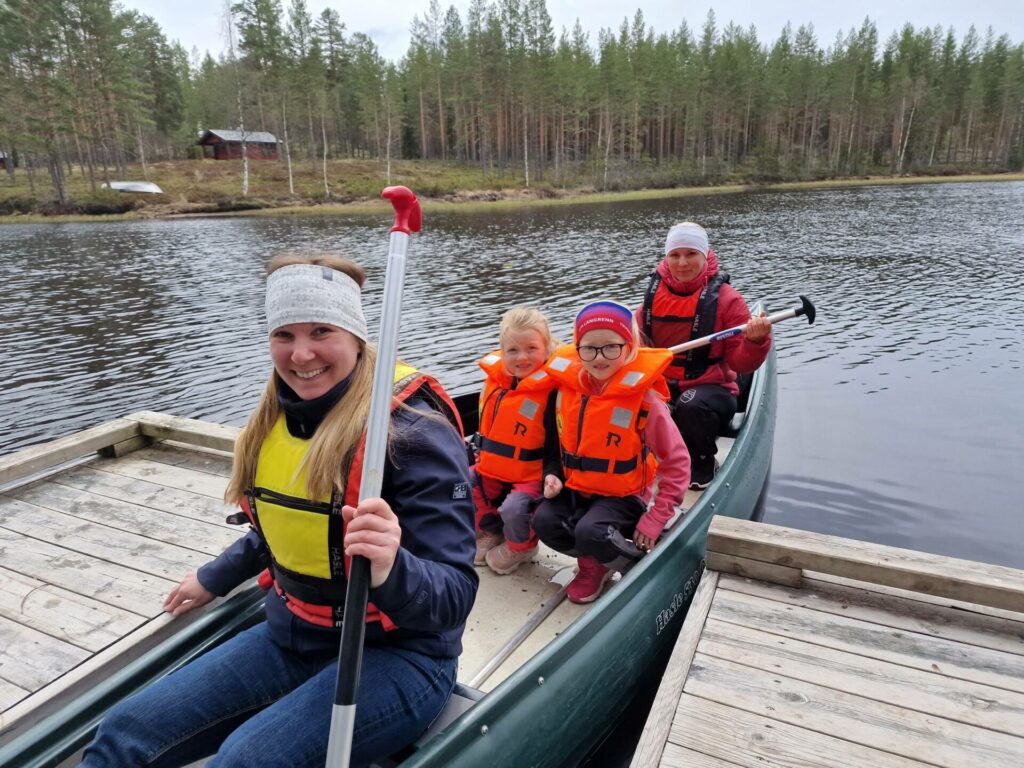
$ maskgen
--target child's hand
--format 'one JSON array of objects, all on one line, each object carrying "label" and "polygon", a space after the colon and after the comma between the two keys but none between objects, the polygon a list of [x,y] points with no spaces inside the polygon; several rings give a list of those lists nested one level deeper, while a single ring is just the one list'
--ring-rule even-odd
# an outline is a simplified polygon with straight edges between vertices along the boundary
[{"label": "child's hand", "polygon": [[745,338],[750,342],[756,344],[762,343],[768,336],[771,330],[771,323],[767,320],[764,312],[762,311],[759,316],[753,317],[748,321],[745,333]]},{"label": "child's hand", "polygon": [[557,476],[549,474],[545,476],[544,481],[543,494],[545,498],[549,499],[553,498],[559,494],[563,487],[563,483]]},{"label": "child's hand", "polygon": [[651,551],[656,544],[656,540],[649,537],[639,532],[635,532],[633,538],[634,544],[640,549],[645,552]]}]

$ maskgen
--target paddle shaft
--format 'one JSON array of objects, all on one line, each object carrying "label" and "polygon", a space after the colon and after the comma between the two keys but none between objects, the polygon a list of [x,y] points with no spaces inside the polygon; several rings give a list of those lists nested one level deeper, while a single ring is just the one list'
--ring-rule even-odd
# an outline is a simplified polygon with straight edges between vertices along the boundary
[{"label": "paddle shaft", "polygon": [[[747,327],[746,323],[700,338],[691,340],[667,349],[674,354],[677,354],[727,339],[745,332]],[[802,315],[807,315],[810,324],[814,322],[815,316],[815,306],[804,296],[800,296],[802,302],[801,306],[782,311],[769,315],[766,319],[773,325],[778,322]]]},{"label": "paddle shaft", "polygon": [[[407,217],[403,220],[398,201],[393,199],[396,211],[396,223],[390,235],[377,355],[367,427],[359,496],[359,501],[379,496],[381,491],[391,406],[409,231]],[[327,768],[349,768],[355,721],[355,714],[365,632],[365,619],[370,583],[370,561],[363,557],[353,556],[350,563],[339,654],[337,683],[332,711],[326,764]],[[419,229],[418,206],[416,214],[415,231]],[[415,204],[415,196],[403,188],[397,188],[404,190]]]}]

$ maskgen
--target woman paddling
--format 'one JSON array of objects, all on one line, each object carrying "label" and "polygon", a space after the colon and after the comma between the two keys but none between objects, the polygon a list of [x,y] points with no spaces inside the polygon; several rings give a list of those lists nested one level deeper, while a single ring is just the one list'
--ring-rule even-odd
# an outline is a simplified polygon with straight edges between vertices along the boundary
[{"label": "woman paddling", "polygon": [[664,247],[665,257],[651,276],[642,305],[635,314],[643,334],[653,346],[667,348],[747,322],[745,334],[677,355],[664,374],[670,387],[672,416],[682,435],[691,458],[691,489],[703,489],[709,486],[718,468],[716,438],[737,411],[737,374],[753,372],[766,360],[771,344],[771,324],[763,315],[752,318],[743,297],[729,283],[729,276],[721,271],[705,230],[699,224],[684,222],[669,228]]},{"label": "woman paddling", "polygon": [[177,616],[205,604],[269,568],[265,620],[110,710],[84,754],[82,766],[180,766],[214,754],[207,766],[323,766],[326,757],[349,556],[360,555],[370,560],[371,590],[351,761],[356,767],[386,757],[414,741],[442,709],[454,687],[464,625],[479,584],[473,568],[475,541],[466,456],[453,404],[436,381],[400,363],[395,370],[395,399],[381,497],[358,502],[362,442],[369,408],[376,351],[368,339],[361,304],[362,268],[344,258],[318,256],[277,258],[268,268],[266,311],[274,369],[260,403],[236,442],[234,469],[225,498],[241,505],[252,529],[211,562],[186,577],[165,601],[165,609]]}]

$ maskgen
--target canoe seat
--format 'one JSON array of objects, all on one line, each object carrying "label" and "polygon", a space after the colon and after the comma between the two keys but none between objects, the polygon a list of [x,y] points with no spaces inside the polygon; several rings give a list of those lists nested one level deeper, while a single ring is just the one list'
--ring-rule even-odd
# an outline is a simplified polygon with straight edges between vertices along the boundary
[{"label": "canoe seat", "polygon": [[400,751],[384,762],[376,763],[371,768],[393,768],[409,757],[421,746],[438,733],[446,728],[485,695],[482,691],[457,682],[453,692],[445,707],[423,735],[412,745]]},{"label": "canoe seat", "polygon": [[737,437],[745,419],[753,377],[753,373],[744,373],[737,376],[737,383],[740,389],[737,399],[737,411],[730,423],[720,430],[719,436],[734,438]]}]

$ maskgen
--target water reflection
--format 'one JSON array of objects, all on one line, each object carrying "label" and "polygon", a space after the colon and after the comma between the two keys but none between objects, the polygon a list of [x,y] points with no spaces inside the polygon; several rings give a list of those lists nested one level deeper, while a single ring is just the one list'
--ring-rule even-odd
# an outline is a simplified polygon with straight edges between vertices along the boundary
[{"label": "water reflection", "polygon": [[[816,326],[789,321],[776,332],[780,363],[780,412],[766,520],[1024,567],[1024,507],[1018,485],[1024,474],[1024,407],[1021,396],[1024,247],[1024,183],[1000,183],[713,196],[578,207],[428,216],[424,233],[412,243],[400,352],[412,362],[435,373],[455,392],[472,390],[481,380],[474,359],[495,344],[498,318],[511,305],[528,302],[550,313],[557,334],[569,339],[573,314],[584,302],[605,297],[636,305],[670,224],[689,219],[704,223],[734,285],[749,298],[764,298],[770,310],[787,308],[804,292],[820,307]],[[367,318],[375,328],[386,257],[388,220],[385,216],[194,220],[0,227],[0,329],[3,333],[0,451],[5,452],[144,408],[239,425],[255,403],[270,368],[262,325],[262,264],[280,249],[315,249],[347,252],[367,267]]]}]

